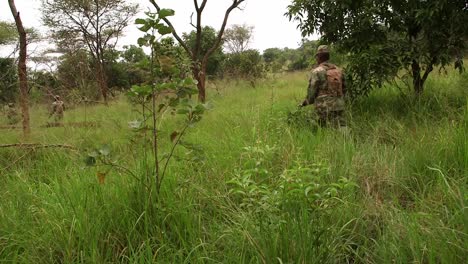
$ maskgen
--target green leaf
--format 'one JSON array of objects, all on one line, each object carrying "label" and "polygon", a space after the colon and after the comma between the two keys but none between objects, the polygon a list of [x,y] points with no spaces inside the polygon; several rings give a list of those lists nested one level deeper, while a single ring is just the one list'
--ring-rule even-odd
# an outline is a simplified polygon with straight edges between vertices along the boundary
[{"label": "green leaf", "polygon": [[147,43],[147,39],[145,38],[138,38],[137,42],[139,46],[145,46]]},{"label": "green leaf", "polygon": [[150,28],[151,30],[151,25],[147,24],[145,24],[137,29],[141,30],[139,31],[147,32]]},{"label": "green leaf", "polygon": [[188,114],[190,111],[187,109],[178,109],[177,112],[177,114]]},{"label": "green leaf", "polygon": [[96,163],[96,158],[92,156],[88,156],[87,158],[86,156],[85,162],[86,166],[94,166]]},{"label": "green leaf", "polygon": [[106,144],[107,145],[103,145],[99,151],[101,155],[106,156],[108,156],[110,154],[111,150],[110,151],[110,146]]},{"label": "green leaf", "polygon": [[158,113],[162,111],[161,110],[167,105],[163,104],[160,104],[158,107]]},{"label": "green leaf", "polygon": [[182,80],[182,85],[185,86],[192,86],[197,84],[195,80],[191,78],[186,78]]},{"label": "green leaf", "polygon": [[158,12],[160,19],[165,18],[169,16],[173,16],[175,13],[175,11],[171,9],[162,9]]},{"label": "green leaf", "polygon": [[158,27],[158,33],[162,35],[166,35],[172,33],[172,29],[171,28],[167,26],[162,25]]},{"label": "green leaf", "polygon": [[135,24],[146,24],[146,20],[144,19],[139,18],[135,20]]},{"label": "green leaf", "polygon": [[132,92],[136,93],[141,96],[146,96],[152,93],[153,91],[153,90],[152,86],[148,85],[133,85],[131,89]]},{"label": "green leaf", "polygon": [[204,105],[203,104],[199,104],[195,106],[194,110],[194,114],[200,115],[204,113],[205,109]]}]

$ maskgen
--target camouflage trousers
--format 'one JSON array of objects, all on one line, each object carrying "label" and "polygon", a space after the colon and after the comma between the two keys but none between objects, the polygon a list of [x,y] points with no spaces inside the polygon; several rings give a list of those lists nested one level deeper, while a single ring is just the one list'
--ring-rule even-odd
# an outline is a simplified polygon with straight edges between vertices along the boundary
[{"label": "camouflage trousers", "polygon": [[345,112],[344,110],[336,111],[323,111],[317,110],[318,120],[320,126],[325,127],[331,127],[335,128],[346,127],[347,125],[346,123]]},{"label": "camouflage trousers", "polygon": [[52,115],[54,115],[54,121],[57,122],[61,122],[63,120],[64,114],[63,112],[56,112]]}]

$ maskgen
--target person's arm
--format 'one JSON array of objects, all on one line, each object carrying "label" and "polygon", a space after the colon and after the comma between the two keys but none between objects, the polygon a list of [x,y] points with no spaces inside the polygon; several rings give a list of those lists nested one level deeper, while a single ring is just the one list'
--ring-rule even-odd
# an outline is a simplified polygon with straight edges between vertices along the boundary
[{"label": "person's arm", "polygon": [[52,107],[49,117],[50,117],[55,113],[56,109],[56,104],[54,103],[53,102]]},{"label": "person's arm", "polygon": [[306,106],[308,105],[313,104],[317,94],[317,87],[318,77],[316,72],[314,71],[313,71],[309,80],[308,88],[307,91],[307,95],[301,106]]}]

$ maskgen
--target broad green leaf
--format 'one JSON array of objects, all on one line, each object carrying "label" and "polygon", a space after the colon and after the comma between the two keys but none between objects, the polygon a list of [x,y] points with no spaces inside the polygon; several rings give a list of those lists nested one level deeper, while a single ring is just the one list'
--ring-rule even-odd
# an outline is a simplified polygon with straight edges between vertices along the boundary
[{"label": "broad green leaf", "polygon": [[162,35],[166,35],[172,33],[172,32],[171,28],[167,26],[162,25],[158,27],[158,33]]},{"label": "broad green leaf", "polygon": [[141,30],[139,31],[146,32],[150,29],[151,29],[151,25],[147,24],[145,24],[137,29]]},{"label": "broad green leaf", "polygon": [[88,156],[87,158],[86,156],[85,163],[88,166],[94,166],[96,163],[96,158],[92,156]]},{"label": "broad green leaf", "polygon": [[145,38],[138,38],[137,42],[139,46],[145,46],[147,43],[147,39]]},{"label": "broad green leaf", "polygon": [[144,19],[139,18],[135,20],[135,24],[143,24],[141,25],[146,24],[146,20]]},{"label": "broad green leaf", "polygon": [[169,16],[173,16],[175,13],[175,11],[171,9],[162,9],[158,12],[160,19],[165,18]]},{"label": "broad green leaf", "polygon": [[107,145],[104,145],[100,148],[102,149],[99,149],[100,154],[104,156],[108,156],[110,154],[111,150],[110,151],[110,146],[106,144]]}]

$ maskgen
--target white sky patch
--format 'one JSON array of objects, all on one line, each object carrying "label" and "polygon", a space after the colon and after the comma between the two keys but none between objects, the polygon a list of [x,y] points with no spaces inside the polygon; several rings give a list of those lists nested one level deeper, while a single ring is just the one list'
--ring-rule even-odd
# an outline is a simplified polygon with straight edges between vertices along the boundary
[{"label": "white sky patch", "polygon": [[[228,25],[237,24],[245,24],[254,26],[253,40],[249,48],[257,49],[261,52],[266,49],[275,47],[280,48],[297,48],[301,40],[301,35],[294,22],[290,22],[285,15],[290,0],[247,0],[240,5],[241,9],[234,10],[228,20]],[[169,18],[180,36],[184,32],[189,32],[194,29],[190,24],[190,17],[194,10],[193,0],[157,0],[157,3],[163,8],[170,8],[175,10],[175,16]],[[46,33],[47,29],[42,25],[41,18],[41,0],[16,0],[15,3],[23,21],[24,27],[34,27],[39,29],[42,33]],[[211,26],[218,30],[222,23],[226,9],[229,7],[232,0],[208,0],[202,19],[202,24]],[[137,39],[143,35],[132,22],[125,30],[125,36],[119,38],[118,47],[132,44],[136,45]],[[13,18],[8,5],[7,1],[0,1],[0,20],[9,21],[13,22]],[[134,18],[141,17],[145,17],[144,12],[149,10],[153,11],[155,10],[148,0],[128,0],[127,2],[139,3],[141,12]],[[0,52],[0,56],[11,53],[5,46]],[[30,50],[38,50],[38,48],[31,45]],[[49,46],[41,42],[40,46]],[[195,23],[195,14],[193,23]]]}]

